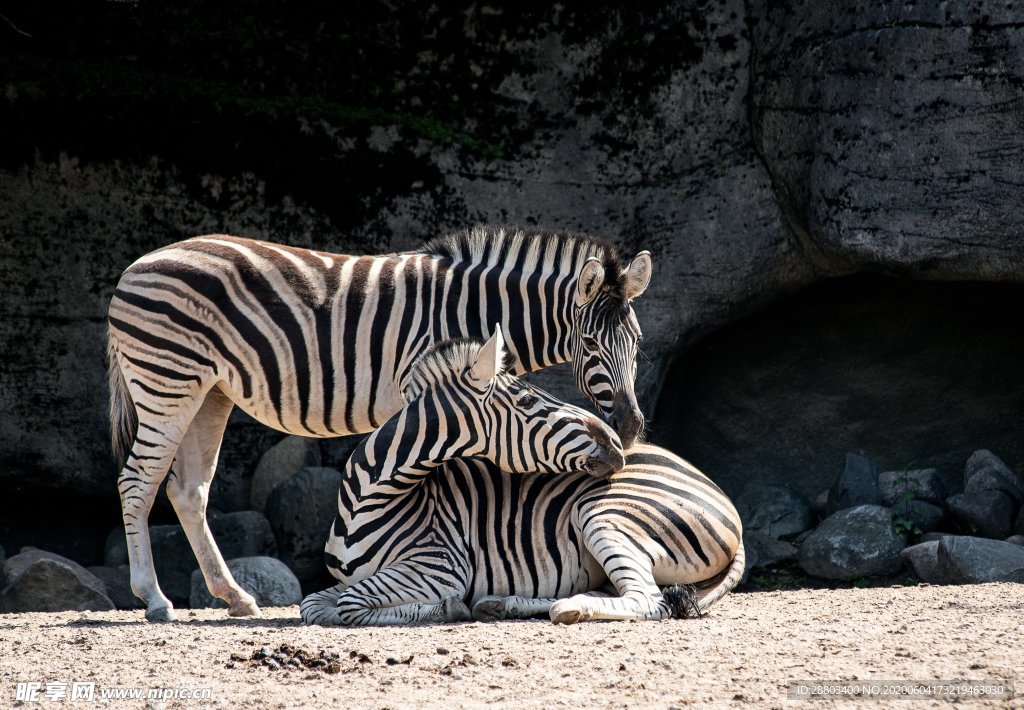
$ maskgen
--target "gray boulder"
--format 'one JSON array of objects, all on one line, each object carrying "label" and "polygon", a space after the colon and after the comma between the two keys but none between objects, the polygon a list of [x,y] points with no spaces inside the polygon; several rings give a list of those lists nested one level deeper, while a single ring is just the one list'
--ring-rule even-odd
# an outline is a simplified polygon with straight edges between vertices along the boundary
[{"label": "gray boulder", "polygon": [[103,582],[107,595],[117,609],[138,609],[145,608],[145,604],[133,593],[130,583],[130,573],[128,567],[124,566],[116,568],[104,566],[91,566],[86,569]]},{"label": "gray boulder", "polygon": [[55,554],[33,549],[28,549],[6,560],[3,571],[8,584],[0,593],[0,612],[9,613],[71,611],[102,611],[113,610],[115,606],[106,593],[104,583],[77,563]]},{"label": "gray boulder", "polygon": [[816,496],[812,504],[812,509],[818,520],[828,517],[828,508],[829,490],[826,489]]},{"label": "gray boulder", "polygon": [[1011,582],[1024,582],[1024,548],[1007,542],[967,536],[949,536],[940,541],[937,548],[937,568],[950,582],[957,583]]},{"label": "gray boulder", "polygon": [[1005,542],[1016,545],[1020,546],[1024,546],[1024,535],[1014,534],[1007,538],[1006,538]]},{"label": "gray boulder", "polygon": [[6,559],[3,565],[3,572],[4,578],[8,584],[12,582],[30,567],[40,560],[50,560],[66,565],[87,579],[90,573],[80,564],[72,560],[57,554],[25,545],[18,554]]},{"label": "gray boulder", "polygon": [[159,525],[150,527],[151,546],[158,584],[164,593],[173,603],[180,605],[188,600],[191,588],[191,572],[199,566],[188,540],[182,528],[177,525]]},{"label": "gray boulder", "polygon": [[352,452],[369,434],[358,434],[348,436],[325,439],[319,441],[322,454],[322,466],[343,470]]},{"label": "gray boulder", "polygon": [[269,494],[278,484],[290,478],[303,468],[321,466],[321,454],[319,442],[315,439],[297,436],[287,436],[265,452],[260,459],[253,476],[250,491],[250,502],[253,510],[264,511]]},{"label": "gray boulder", "polygon": [[947,499],[946,506],[950,513],[972,532],[984,537],[1002,540],[1010,535],[1012,529],[1013,501],[1007,494],[1001,491],[987,490],[954,495]]},{"label": "gray boulder", "polygon": [[129,563],[128,556],[125,530],[123,526],[118,526],[110,530],[107,536],[104,547],[104,566],[116,568]]},{"label": "gray boulder", "polygon": [[788,542],[778,540],[772,536],[756,531],[745,531],[743,537],[746,554],[746,565],[748,569],[764,567],[797,559],[799,550],[795,545]]},{"label": "gray boulder", "polygon": [[827,509],[830,514],[843,509],[864,505],[876,505],[880,502],[879,479],[878,473],[871,461],[867,457],[854,453],[847,453],[843,470],[839,477],[829,490]]},{"label": "gray boulder", "polygon": [[935,530],[943,519],[944,512],[941,507],[919,500],[909,500],[904,498],[892,506],[894,523],[901,523],[908,527],[906,531],[918,534],[928,533]]},{"label": "gray boulder", "polygon": [[[299,581],[283,562],[270,557],[259,556],[233,559],[227,562],[228,569],[241,587],[252,595],[259,606],[286,606],[298,604],[302,599]],[[190,608],[225,608],[226,604],[221,600],[212,596],[208,590],[200,570],[195,570],[191,577]]]},{"label": "gray boulder", "polygon": [[888,506],[893,506],[903,500],[917,500],[941,506],[943,502],[948,496],[948,491],[944,482],[935,468],[926,469],[882,472],[879,476],[879,487],[881,504]]},{"label": "gray boulder", "polygon": [[900,553],[906,543],[906,536],[893,529],[891,509],[876,505],[861,505],[841,510],[824,520],[801,545],[798,560],[801,567],[808,574],[826,579],[845,580],[854,578],[886,576],[896,573],[901,567]]},{"label": "gray boulder", "polygon": [[745,531],[758,532],[768,537],[777,539],[782,536],[798,534],[813,526],[812,508],[802,496],[790,489],[783,486],[756,484],[749,484],[736,500],[736,507],[742,520]]},{"label": "gray boulder", "polygon": [[208,523],[224,559],[258,556],[275,556],[277,552],[277,544],[269,522],[263,513],[253,510],[223,513]]},{"label": "gray boulder", "polygon": [[948,583],[945,577],[938,567],[937,550],[940,543],[937,539],[907,547],[899,553],[902,561],[912,569],[914,573],[921,581],[936,584]]},{"label": "gray boulder", "polygon": [[[746,585],[750,578],[752,571],[755,567],[761,567],[758,550],[757,548],[745,548],[745,561],[744,570],[738,585]],[[746,545],[746,535],[744,535],[744,545]]]},{"label": "gray boulder", "polygon": [[1019,505],[1024,502],[1024,482],[998,457],[989,450],[978,450],[972,454],[965,465],[964,476],[964,493],[971,493],[989,491],[1001,491],[1011,498],[1015,504]]},{"label": "gray boulder", "polygon": [[323,551],[325,543],[337,512],[337,497],[342,475],[337,470],[320,467],[305,468],[290,479],[278,485],[271,493],[267,502],[266,513],[278,542],[280,557],[302,582],[313,579],[324,571]]}]

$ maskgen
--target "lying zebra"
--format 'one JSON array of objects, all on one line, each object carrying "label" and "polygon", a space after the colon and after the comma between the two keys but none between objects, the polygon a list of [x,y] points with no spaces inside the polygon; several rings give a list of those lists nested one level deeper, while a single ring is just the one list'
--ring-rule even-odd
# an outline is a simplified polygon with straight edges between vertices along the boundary
[{"label": "lying zebra", "polygon": [[[546,438],[533,420],[548,420],[559,404],[538,391],[525,388],[510,375],[498,372],[496,398],[509,396],[527,417],[525,426],[514,417],[482,421],[461,406],[475,396],[466,376],[481,349],[478,343],[442,344],[421,359],[405,392],[410,403],[355,451],[347,464],[339,497],[339,512],[326,547],[327,566],[341,584],[306,598],[300,608],[306,624],[359,625],[521,618],[548,613],[555,622],[568,623],[592,619],[659,619],[702,611],[738,584],[744,568],[741,522],[731,502],[715,484],[686,462],[662,448],[642,445],[628,452],[624,468],[608,478],[579,473],[511,476],[501,470],[552,470],[535,451]],[[696,595],[663,594],[658,585],[699,584]],[[595,591],[610,580],[620,596],[610,597]],[[439,412],[437,420],[414,415],[422,410]],[[486,446],[504,446],[500,457]],[[561,457],[557,465],[571,464],[572,458]]]}]

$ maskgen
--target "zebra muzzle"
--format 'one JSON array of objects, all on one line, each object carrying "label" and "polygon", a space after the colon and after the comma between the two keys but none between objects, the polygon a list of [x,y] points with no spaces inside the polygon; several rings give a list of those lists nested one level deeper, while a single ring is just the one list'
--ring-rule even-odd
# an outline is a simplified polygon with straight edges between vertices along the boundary
[{"label": "zebra muzzle", "polygon": [[623,468],[625,461],[621,450],[598,447],[597,452],[589,457],[584,465],[585,470],[591,475],[595,477],[607,477]]}]

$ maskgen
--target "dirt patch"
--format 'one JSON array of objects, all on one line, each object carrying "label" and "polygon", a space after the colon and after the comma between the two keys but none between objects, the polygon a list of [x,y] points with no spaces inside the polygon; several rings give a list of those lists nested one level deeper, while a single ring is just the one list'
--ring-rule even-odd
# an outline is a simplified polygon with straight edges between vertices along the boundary
[{"label": "dirt patch", "polygon": [[[38,701],[23,703],[24,708],[69,704],[73,683],[94,683],[95,704],[122,707],[480,707],[634,706],[657,707],[754,703],[768,708],[817,702],[789,697],[790,684],[797,681],[945,682],[962,680],[1022,686],[1021,695],[983,698],[979,702],[996,707],[1024,707],[1024,585],[992,584],[960,587],[930,586],[744,593],[729,595],[703,618],[660,622],[606,622],[564,627],[541,621],[461,624],[399,628],[327,629],[300,626],[297,607],[266,609],[263,619],[231,620],[223,610],[180,611],[181,622],[157,625],[142,622],[142,612],[0,615],[0,706],[17,705],[18,683],[40,682]],[[100,697],[118,688],[141,693],[160,688],[161,698],[115,699]],[[64,701],[47,700],[47,683],[66,683]],[[933,706],[935,697],[901,700],[899,708]],[[209,699],[190,697],[209,688]]]}]

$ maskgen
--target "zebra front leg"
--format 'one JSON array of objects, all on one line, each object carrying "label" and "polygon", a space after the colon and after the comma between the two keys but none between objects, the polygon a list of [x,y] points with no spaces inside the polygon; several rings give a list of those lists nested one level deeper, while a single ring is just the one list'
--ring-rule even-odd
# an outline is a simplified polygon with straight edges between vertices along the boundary
[{"label": "zebra front leg", "polygon": [[404,625],[472,620],[472,614],[463,601],[464,586],[448,580],[442,581],[414,562],[402,560],[343,590],[341,585],[307,596],[300,606],[303,623],[311,625],[362,626],[381,625]]},{"label": "zebra front leg", "polygon": [[239,586],[230,573],[211,533],[206,517],[210,484],[215,473],[219,451],[228,418],[234,405],[226,395],[214,388],[209,393],[193,420],[179,447],[167,486],[167,492],[196,557],[208,588],[212,595],[223,600],[228,604],[230,616],[259,616],[260,612],[253,597]]}]

